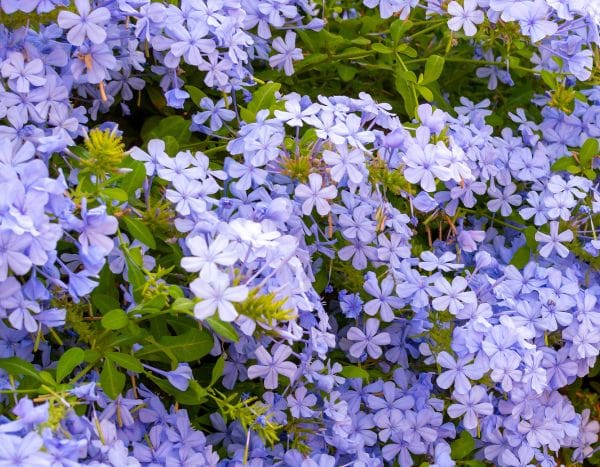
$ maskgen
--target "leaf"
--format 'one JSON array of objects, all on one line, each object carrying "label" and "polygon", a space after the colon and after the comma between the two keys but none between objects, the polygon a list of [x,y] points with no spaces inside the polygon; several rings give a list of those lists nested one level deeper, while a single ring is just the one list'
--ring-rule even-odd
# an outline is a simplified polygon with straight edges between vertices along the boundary
[{"label": "leaf", "polygon": [[144,284],[146,279],[144,274],[141,270],[139,266],[136,264],[131,256],[131,250],[125,251],[125,258],[128,270],[128,275],[129,281],[133,288],[133,294],[134,298],[138,303],[142,299],[140,291]]},{"label": "leaf", "polygon": [[516,251],[511,260],[510,264],[520,269],[527,265],[531,257],[531,250],[526,244]]},{"label": "leaf", "polygon": [[416,87],[419,93],[420,94],[429,102],[433,101],[433,94],[429,88],[425,86],[417,85]]},{"label": "leaf", "polygon": [[201,99],[208,96],[203,92],[203,91],[198,88],[194,86],[188,85],[187,85],[183,88],[189,93],[192,100],[198,107],[200,104]]},{"label": "leaf", "polygon": [[229,323],[221,321],[219,318],[213,317],[208,317],[204,322],[208,324],[213,331],[222,337],[223,337],[234,342],[239,342],[239,337],[234,327]]},{"label": "leaf", "polygon": [[136,353],[136,356],[141,359],[154,360],[163,360],[163,356],[166,355],[165,350],[170,353],[180,362],[188,362],[197,360],[208,354],[213,346],[213,340],[210,334],[204,330],[196,329],[192,329],[185,333],[177,336],[164,336],[159,339],[158,344],[151,344],[147,345]]},{"label": "leaf", "polygon": [[117,370],[113,362],[109,359],[105,359],[103,368],[100,374],[100,383],[103,390],[107,396],[113,400],[117,398],[124,388],[126,379],[124,374]]},{"label": "leaf", "polygon": [[104,328],[108,330],[116,330],[121,329],[127,326],[128,321],[128,317],[126,313],[121,309],[113,309],[103,316],[101,320],[101,323]]},{"label": "leaf", "polygon": [[550,72],[546,70],[542,70],[544,71],[541,71],[541,76],[543,80],[550,89],[555,89],[556,87],[556,77],[555,73]]},{"label": "leaf", "polygon": [[401,73],[397,71],[395,79],[395,87],[398,92],[402,97],[404,101],[404,105],[407,115],[412,119],[416,114],[416,110],[418,103],[414,91],[414,84],[408,81],[405,76]]},{"label": "leaf", "polygon": [[459,437],[451,443],[451,456],[453,460],[460,460],[466,458],[474,450],[475,446],[475,442],[472,436],[466,431],[462,431]]},{"label": "leaf", "polygon": [[595,138],[588,138],[584,143],[581,148],[579,155],[580,165],[585,168],[591,167],[592,160],[598,154],[600,149],[598,140]]},{"label": "leaf", "polygon": [[537,242],[535,239],[535,235],[538,231],[538,229],[532,226],[528,226],[524,231],[525,236],[526,240],[526,245],[530,248],[528,249],[534,250],[537,246]]},{"label": "leaf", "polygon": [[553,163],[552,168],[551,166],[552,171],[562,171],[567,170],[570,166],[574,166],[575,162],[572,156],[568,156],[560,158]]},{"label": "leaf", "polygon": [[380,43],[375,43],[371,45],[372,50],[373,50],[381,54],[392,54],[393,50],[385,45]]},{"label": "leaf", "polygon": [[190,122],[179,115],[174,115],[162,119],[158,125],[158,126],[148,133],[150,139],[156,138],[163,139],[167,136],[171,136],[180,143],[185,143],[189,140],[191,133],[189,130]]},{"label": "leaf", "polygon": [[180,298],[176,298],[171,306],[171,309],[176,312],[189,312],[193,309],[194,305],[194,301],[184,297],[178,297]]},{"label": "leaf", "polygon": [[0,361],[0,368],[6,371],[10,375],[15,377],[28,376],[40,381],[39,373],[37,369],[30,363],[17,357],[1,358]]},{"label": "leaf", "polygon": [[106,188],[102,190],[102,195],[111,200],[115,200],[120,202],[124,202],[128,201],[129,195],[125,190],[118,188]]},{"label": "leaf", "polygon": [[92,294],[92,303],[104,314],[111,310],[121,307],[119,301],[113,297],[103,294],[99,293],[97,294]]},{"label": "leaf", "polygon": [[343,367],[340,373],[343,377],[348,378],[356,378],[360,379],[369,380],[369,375],[367,371],[357,366],[353,366],[349,365]]},{"label": "leaf", "polygon": [[189,405],[199,405],[203,403],[207,400],[207,392],[196,380],[191,380],[188,389],[184,392],[178,390],[166,381],[153,375],[148,375],[149,378],[161,389],[165,392],[175,397],[175,398],[180,404]]},{"label": "leaf", "polygon": [[140,361],[135,357],[131,355],[119,352],[110,352],[106,354],[106,357],[123,368],[127,370],[132,371],[138,373],[143,373],[144,369]]},{"label": "leaf", "polygon": [[144,181],[146,178],[146,171],[144,166],[141,162],[135,161],[135,164],[132,165],[132,171],[125,175],[120,183],[120,187],[130,196],[134,194],[134,192],[142,186]]},{"label": "leaf", "polygon": [[357,71],[355,67],[349,66],[341,63],[337,63],[339,64],[336,64],[336,69],[342,81],[347,82],[351,81],[356,75]]},{"label": "leaf", "polygon": [[397,19],[391,24],[390,29],[391,36],[394,43],[398,43],[402,39],[404,35],[413,25],[412,21],[406,20]]},{"label": "leaf", "polygon": [[56,371],[56,381],[59,383],[68,375],[79,365],[84,361],[85,352],[80,348],[74,347],[67,350],[60,358],[57,364]]},{"label": "leaf", "polygon": [[445,64],[445,60],[443,57],[436,55],[431,55],[427,60],[425,64],[424,75],[424,79],[422,84],[428,84],[438,80],[442,73]]},{"label": "leaf", "polygon": [[248,106],[248,110],[255,114],[262,109],[269,109],[275,102],[275,94],[281,87],[281,83],[274,83],[270,82],[263,85],[259,88],[253,93],[253,97]]},{"label": "leaf", "polygon": [[134,238],[140,241],[152,249],[156,249],[156,243],[154,238],[149,228],[140,220],[135,218],[124,216],[122,219],[127,227],[127,229]]},{"label": "leaf", "polygon": [[225,359],[223,355],[221,355],[217,360],[214,367],[213,368],[211,378],[210,386],[212,387],[218,380],[222,375],[224,369]]}]

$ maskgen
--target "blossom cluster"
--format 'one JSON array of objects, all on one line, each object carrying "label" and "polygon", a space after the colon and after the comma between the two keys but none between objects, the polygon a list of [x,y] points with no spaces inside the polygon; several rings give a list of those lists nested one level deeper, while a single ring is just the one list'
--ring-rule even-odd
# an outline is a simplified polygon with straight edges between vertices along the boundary
[{"label": "blossom cluster", "polygon": [[[325,25],[316,6],[304,1],[184,0],[170,3],[141,0],[0,0],[1,11],[17,23],[0,26],[0,350],[0,389],[4,410],[0,425],[0,461],[17,465],[207,465],[364,466],[429,464],[448,467],[467,457],[494,465],[556,465],[559,454],[579,463],[595,454],[600,427],[591,409],[570,398],[567,390],[594,371],[600,348],[600,193],[597,181],[600,128],[600,86],[572,87],[592,77],[600,19],[596,7],[572,0],[426,2],[364,1],[386,18],[398,13],[402,21],[425,5],[427,17],[466,37],[477,36],[477,27],[510,28],[529,49],[534,72],[556,87],[495,120],[493,102],[464,96],[445,111],[429,103],[418,104],[408,119],[373,94],[306,96],[254,76],[266,63],[290,79],[303,53],[295,44],[299,35],[306,43]],[[488,79],[487,89],[514,84],[509,69],[496,68],[494,55],[477,49],[472,54],[483,63],[475,77]],[[127,116],[138,115],[142,95],[151,99],[158,113],[130,136]],[[49,23],[19,27],[19,12],[51,15]],[[569,109],[556,99],[573,90]]]}]

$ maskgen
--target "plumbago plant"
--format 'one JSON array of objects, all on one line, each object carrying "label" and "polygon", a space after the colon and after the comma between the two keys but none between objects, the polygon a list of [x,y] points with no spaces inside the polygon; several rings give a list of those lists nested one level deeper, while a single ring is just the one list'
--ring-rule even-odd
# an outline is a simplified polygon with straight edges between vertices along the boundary
[{"label": "plumbago plant", "polygon": [[598,464],[600,315],[600,193],[598,185],[600,122],[600,6],[579,0],[383,0],[311,2],[307,0],[0,0],[0,403],[0,464],[14,466],[364,466],[505,466]]}]

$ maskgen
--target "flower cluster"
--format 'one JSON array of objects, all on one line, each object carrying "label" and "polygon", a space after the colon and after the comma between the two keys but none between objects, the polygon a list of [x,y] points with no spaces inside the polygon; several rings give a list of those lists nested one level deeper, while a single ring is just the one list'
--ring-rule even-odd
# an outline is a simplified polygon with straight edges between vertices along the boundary
[{"label": "flower cluster", "polygon": [[[293,83],[294,62],[305,58],[295,40],[314,52],[326,11],[301,0],[184,0],[175,3],[144,0],[0,0],[1,11],[15,23],[0,26],[0,386],[5,413],[0,420],[0,460],[16,465],[366,466],[430,464],[449,467],[460,461],[501,465],[558,465],[557,457],[580,463],[598,450],[597,397],[578,401],[569,390],[596,373],[600,342],[600,194],[597,177],[600,148],[600,86],[589,79],[597,66],[599,11],[578,1],[364,1],[381,12],[374,22],[399,14],[389,30],[392,37],[419,8],[448,34],[447,57],[431,56],[418,78],[400,57],[412,38],[367,51],[394,57],[395,81],[410,116],[364,91],[351,96],[305,95],[259,77]],[[484,32],[514,39],[548,91],[517,102],[505,116],[485,94],[514,78],[485,46],[467,50],[481,66],[474,77],[488,79],[484,93],[445,97],[436,83],[457,34],[476,38]],[[307,57],[298,69],[346,56],[360,63],[362,39],[337,55],[332,34],[328,52]],[[21,24],[21,13],[37,12],[41,24]],[[335,9],[352,26],[353,11],[341,5]],[[417,92],[431,103],[419,104]]]}]

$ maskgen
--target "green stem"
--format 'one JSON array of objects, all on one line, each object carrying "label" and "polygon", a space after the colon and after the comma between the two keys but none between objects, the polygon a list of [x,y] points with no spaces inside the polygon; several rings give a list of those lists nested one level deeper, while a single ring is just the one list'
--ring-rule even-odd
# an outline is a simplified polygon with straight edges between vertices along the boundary
[{"label": "green stem", "polygon": [[[455,63],[463,63],[483,66],[484,65],[495,66],[502,69],[503,62],[499,62],[480,60],[472,59],[468,59],[456,57],[446,57],[445,60],[446,62]],[[541,72],[536,70],[516,65],[513,66],[509,65],[505,68],[509,69],[526,72],[534,74],[538,74]],[[419,58],[417,59],[408,60],[404,63],[409,64],[426,62],[428,58]]]},{"label": "green stem", "polygon": [[522,225],[521,227],[514,225],[510,224],[499,219],[477,211],[472,209],[465,208],[461,208],[462,211],[480,216],[486,217],[494,222],[517,231],[523,232],[525,229]]}]

